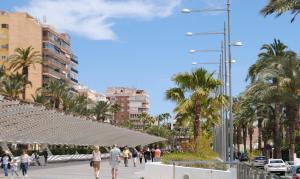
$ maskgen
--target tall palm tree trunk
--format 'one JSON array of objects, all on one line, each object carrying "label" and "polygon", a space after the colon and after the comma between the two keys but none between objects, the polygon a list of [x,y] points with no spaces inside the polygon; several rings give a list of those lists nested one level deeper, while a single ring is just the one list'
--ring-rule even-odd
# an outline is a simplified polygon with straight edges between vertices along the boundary
[{"label": "tall palm tree trunk", "polygon": [[252,140],[253,142],[253,134],[254,132],[253,127],[249,127],[248,130],[249,137],[249,141],[250,153],[252,153],[253,149]]},{"label": "tall palm tree trunk", "polygon": [[241,130],[239,126],[237,129],[237,144],[238,152],[240,152],[240,148],[241,134]]},{"label": "tall palm tree trunk", "polygon": [[298,105],[291,104],[287,104],[286,108],[287,112],[287,116],[289,128],[289,152],[289,157],[290,161],[292,161],[294,160],[295,146],[295,132],[297,123],[299,108],[298,110]]},{"label": "tall palm tree trunk", "polygon": [[275,104],[275,113],[274,130],[274,156],[275,158],[279,158],[283,157],[281,155],[281,148],[280,131],[280,113],[281,115],[280,99],[279,101],[277,97]]},{"label": "tall palm tree trunk", "polygon": [[[22,68],[22,74],[25,75],[26,79],[27,82],[28,80],[28,67],[26,66]],[[22,99],[25,100],[26,98],[26,85],[28,84],[24,83],[24,88],[22,92]]]},{"label": "tall palm tree trunk", "polygon": [[247,127],[245,126],[243,126],[243,138],[244,152],[248,151],[247,150],[246,146],[247,142],[246,144],[247,138]]},{"label": "tall palm tree trunk", "polygon": [[260,152],[262,149],[262,120],[264,119],[260,118],[258,120],[258,148]]},{"label": "tall palm tree trunk", "polygon": [[200,105],[199,107],[196,103],[195,112],[196,112],[194,124],[194,139],[195,143],[196,141],[200,135],[200,122],[201,114],[201,110]]}]

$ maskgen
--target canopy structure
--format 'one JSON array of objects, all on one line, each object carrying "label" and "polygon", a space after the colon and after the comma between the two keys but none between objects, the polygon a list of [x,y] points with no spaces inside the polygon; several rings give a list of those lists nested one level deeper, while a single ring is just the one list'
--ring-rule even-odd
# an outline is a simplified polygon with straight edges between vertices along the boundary
[{"label": "canopy structure", "polygon": [[150,135],[140,132],[114,126],[109,124],[101,123],[81,117],[79,117],[54,110],[49,110],[42,106],[34,104],[22,102],[16,100],[6,99],[2,96],[0,96],[0,142],[22,143],[29,144],[37,143],[44,144],[55,144],[78,145],[86,146],[89,145],[93,145],[110,146],[114,144],[117,144],[121,146],[130,146],[145,145],[166,140],[166,139]]}]

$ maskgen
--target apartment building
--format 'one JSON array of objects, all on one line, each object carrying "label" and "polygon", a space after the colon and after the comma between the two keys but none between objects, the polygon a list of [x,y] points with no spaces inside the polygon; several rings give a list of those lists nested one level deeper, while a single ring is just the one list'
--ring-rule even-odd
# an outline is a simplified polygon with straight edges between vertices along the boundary
[{"label": "apartment building", "polygon": [[11,12],[0,11],[0,64],[11,55],[15,53],[14,50],[17,48],[26,48],[31,46],[42,55],[42,64],[36,64],[34,68],[32,65],[29,69],[28,79],[31,81],[32,85],[27,87],[26,92],[26,99],[31,100],[37,89],[41,87],[51,79],[60,79],[65,81],[72,86],[78,83],[77,77],[78,73],[77,67],[78,63],[77,57],[72,53],[69,34],[61,33],[49,25],[40,22],[28,14],[27,13],[19,12],[9,13]]},{"label": "apartment building", "polygon": [[80,94],[86,95],[91,101],[95,103],[99,101],[108,101],[108,100],[104,94],[97,92],[96,91],[91,89],[86,86],[79,84],[78,84],[74,86],[74,89]]},{"label": "apartment building", "polygon": [[111,87],[106,90],[106,95],[112,104],[113,103],[119,104],[121,107],[121,111],[115,114],[115,120],[118,125],[124,124],[128,119],[134,127],[134,128],[139,130],[143,128],[143,124],[141,123],[139,119],[139,115],[142,113],[149,113],[150,104],[149,103],[149,96],[144,90],[132,88],[118,87]]}]

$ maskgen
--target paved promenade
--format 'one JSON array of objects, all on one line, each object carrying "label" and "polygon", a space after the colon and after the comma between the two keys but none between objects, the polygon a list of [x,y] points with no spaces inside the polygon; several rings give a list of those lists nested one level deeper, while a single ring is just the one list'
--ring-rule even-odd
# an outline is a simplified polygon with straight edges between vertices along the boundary
[{"label": "paved promenade", "polygon": [[[93,172],[93,168],[89,167],[89,162],[82,162],[78,163],[70,163],[50,165],[48,167],[44,168],[33,168],[29,170],[29,175],[28,179],[94,179]],[[123,163],[120,164],[119,171],[118,179],[139,179],[139,177],[134,173],[143,171],[144,167],[144,165],[142,165],[138,164],[134,169],[131,159],[129,167],[125,168]],[[100,179],[111,179],[111,175],[110,171],[111,171],[109,164],[106,160],[101,163],[101,175]],[[0,178],[4,178],[3,170],[1,170],[0,174]],[[18,173],[21,174],[21,172]]]}]

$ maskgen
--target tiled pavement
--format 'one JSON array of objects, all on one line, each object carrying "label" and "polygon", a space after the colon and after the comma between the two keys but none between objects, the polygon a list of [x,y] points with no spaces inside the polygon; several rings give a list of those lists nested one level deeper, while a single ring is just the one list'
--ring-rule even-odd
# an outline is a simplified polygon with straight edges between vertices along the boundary
[{"label": "tiled pavement", "polygon": [[[52,164],[46,167],[34,167],[29,170],[29,175],[28,179],[94,179],[93,172],[93,168],[89,167],[89,162],[85,161],[87,162],[68,163],[58,164]],[[124,164],[121,163],[119,168],[119,172],[118,179],[139,179],[139,177],[134,173],[137,173],[143,171],[144,167],[144,165],[142,165],[138,164],[137,167],[133,167],[132,161],[129,162],[131,162],[129,166],[129,167],[124,168]],[[101,175],[100,179],[111,179],[111,170],[108,162],[106,161],[102,161],[101,166]],[[1,170],[0,174],[0,178],[5,178],[3,170]],[[21,174],[20,170],[18,174]],[[9,178],[11,178],[10,175]]]}]

